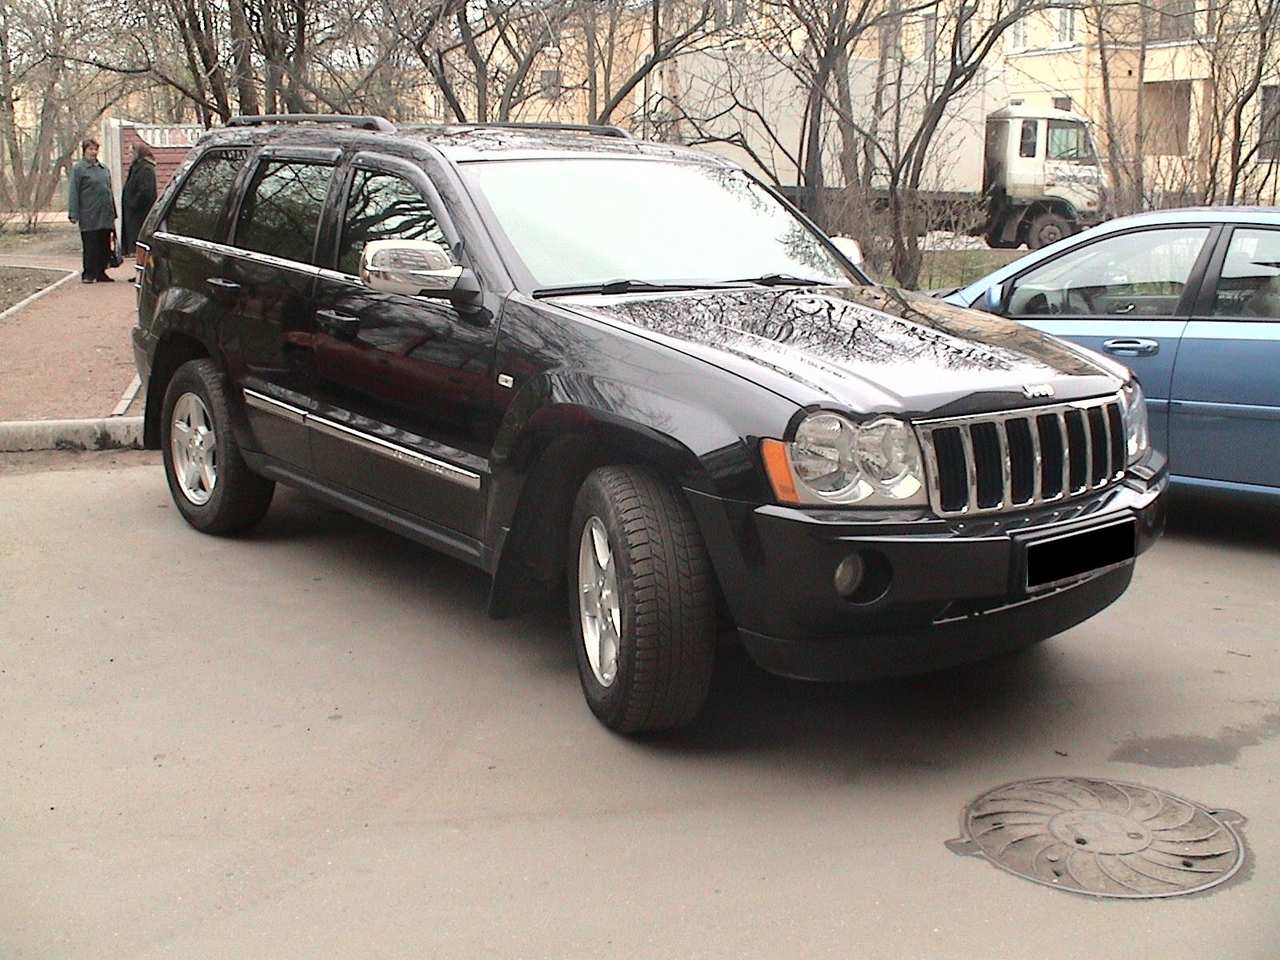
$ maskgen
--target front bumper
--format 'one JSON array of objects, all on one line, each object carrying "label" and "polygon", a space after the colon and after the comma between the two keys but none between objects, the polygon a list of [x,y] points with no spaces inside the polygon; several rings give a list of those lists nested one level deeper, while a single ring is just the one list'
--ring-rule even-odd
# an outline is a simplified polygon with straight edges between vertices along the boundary
[{"label": "front bumper", "polygon": [[[933,519],[857,520],[844,511],[816,511],[769,505],[755,507],[690,491],[689,499],[701,526],[728,605],[751,656],[771,672],[813,679],[849,679],[919,672],[989,656],[1038,642],[1090,617],[1122,595],[1132,576],[1133,560],[1111,563],[1043,588],[1028,588],[1027,548],[1036,542],[1132,520],[1135,530],[1134,557],[1149,548],[1163,531],[1166,477],[1163,462],[1098,494],[1060,505],[1019,514],[948,521]],[[872,559],[883,581],[847,600],[836,591],[833,580],[837,564],[853,553]]]}]

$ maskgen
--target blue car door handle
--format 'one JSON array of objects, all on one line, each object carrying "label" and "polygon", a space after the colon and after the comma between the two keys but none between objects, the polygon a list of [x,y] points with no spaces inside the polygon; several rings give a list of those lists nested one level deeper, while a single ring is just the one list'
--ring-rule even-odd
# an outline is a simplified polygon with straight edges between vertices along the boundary
[{"label": "blue car door handle", "polygon": [[1121,356],[1145,356],[1158,354],[1160,345],[1158,341],[1142,338],[1113,338],[1104,341],[1102,345],[1107,352]]}]

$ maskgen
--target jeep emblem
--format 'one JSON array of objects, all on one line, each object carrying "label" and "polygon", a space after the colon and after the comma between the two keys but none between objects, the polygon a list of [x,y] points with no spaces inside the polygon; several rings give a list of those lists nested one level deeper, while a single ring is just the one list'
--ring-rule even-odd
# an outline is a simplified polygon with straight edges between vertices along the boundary
[{"label": "jeep emblem", "polygon": [[1039,384],[1023,384],[1022,390],[1025,396],[1030,399],[1045,398],[1049,398],[1053,397],[1055,392],[1052,386],[1046,383]]}]

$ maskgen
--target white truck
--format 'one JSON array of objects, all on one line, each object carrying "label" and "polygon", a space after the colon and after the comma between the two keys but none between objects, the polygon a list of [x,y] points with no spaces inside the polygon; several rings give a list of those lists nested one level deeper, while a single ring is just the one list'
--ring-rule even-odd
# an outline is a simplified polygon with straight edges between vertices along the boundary
[{"label": "white truck", "polygon": [[987,217],[982,231],[990,247],[1012,249],[1024,243],[1035,250],[1101,220],[1106,178],[1091,138],[1087,118],[1067,111],[1019,105],[999,109],[986,117],[982,193],[987,199]]},{"label": "white truck", "polygon": [[[993,248],[1012,248],[1025,244],[1034,250],[1101,220],[1106,179],[1091,138],[1087,118],[1069,111],[1008,103],[1008,91],[998,73],[990,72],[951,102],[933,138],[919,196],[932,207],[931,226],[982,235]],[[790,72],[761,54],[745,48],[695,52],[679,59],[679,70],[669,73],[664,94],[686,116],[707,119],[677,129],[677,136],[726,156],[777,184],[804,208],[811,196],[797,163],[797,145],[805,139],[806,92]],[[856,58],[849,63],[850,101],[861,129],[874,131],[886,152],[892,155],[896,127],[909,132],[919,123],[929,73],[919,64],[903,65],[901,88],[912,93],[890,105],[874,97],[877,61]],[[845,184],[839,161],[841,145],[837,123],[829,118],[824,131],[823,189],[827,195],[843,192]],[[873,200],[888,203],[883,163],[879,161],[871,182]],[[828,207],[838,210],[838,195]]]}]

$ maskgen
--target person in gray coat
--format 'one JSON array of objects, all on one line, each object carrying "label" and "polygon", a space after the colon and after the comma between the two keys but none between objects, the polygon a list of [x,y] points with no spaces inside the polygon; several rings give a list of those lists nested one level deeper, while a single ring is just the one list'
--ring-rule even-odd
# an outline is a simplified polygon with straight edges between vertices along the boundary
[{"label": "person in gray coat", "polygon": [[99,143],[90,137],[82,142],[82,158],[73,167],[69,181],[68,219],[79,226],[82,244],[82,283],[113,282],[106,270],[110,262],[110,248],[116,212],[109,171],[98,161]]}]

